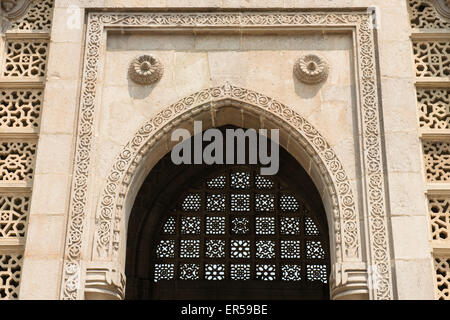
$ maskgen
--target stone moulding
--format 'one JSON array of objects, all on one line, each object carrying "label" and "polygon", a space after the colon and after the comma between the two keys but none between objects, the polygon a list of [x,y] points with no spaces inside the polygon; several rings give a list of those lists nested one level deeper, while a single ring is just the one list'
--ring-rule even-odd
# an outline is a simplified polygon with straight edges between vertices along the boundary
[{"label": "stone moulding", "polygon": [[[81,89],[78,128],[70,207],[69,211],[61,294],[61,299],[82,299],[84,291],[82,253],[87,251],[86,228],[90,206],[88,195],[93,191],[89,181],[93,171],[91,158],[94,136],[94,117],[98,116],[98,82],[104,44],[103,32],[109,28],[188,28],[212,28],[216,27],[233,28],[259,27],[273,29],[285,27],[297,27],[347,28],[355,33],[359,91],[362,148],[366,151],[361,155],[363,163],[364,203],[363,211],[368,220],[368,263],[375,266],[379,274],[377,286],[370,286],[372,279],[368,279],[371,299],[392,299],[393,295],[386,208],[377,81],[374,34],[371,26],[372,16],[365,12],[341,12],[337,13],[323,12],[240,12],[188,13],[177,12],[159,13],[123,13],[93,12],[88,15],[83,77]],[[160,126],[176,116],[181,105],[175,104],[172,109],[166,108],[155,118],[151,120],[153,127],[147,127],[134,138],[131,145],[127,145],[121,153],[114,166],[110,178],[116,183],[108,183],[105,189],[110,196],[101,198],[102,204],[105,208],[116,208],[116,201],[120,201],[119,193],[124,192],[122,182],[129,178],[125,173],[135,165],[134,156],[142,159],[143,155],[132,149],[132,145],[140,145],[140,140],[155,129],[155,125]],[[110,236],[103,239],[97,231],[95,242],[100,239],[103,249],[103,260],[115,263],[114,250],[119,240],[112,230],[120,230],[121,212],[114,211],[97,213],[95,229],[106,229]],[[319,145],[311,144],[326,164],[327,157],[335,156],[334,152],[326,152],[326,142],[319,139],[320,135],[310,126],[308,136],[313,139],[318,139]],[[354,203],[352,197],[339,197],[348,193],[347,183],[335,188],[342,209]],[[345,238],[360,227],[351,222],[341,231],[344,241],[353,242]],[[326,169],[332,176],[341,163],[329,157]],[[342,212],[335,212],[336,216],[359,214],[347,209]],[[248,91],[247,99],[253,99],[259,96],[255,93]],[[288,107],[282,107],[291,117],[298,119]],[[282,114],[277,117],[289,124],[288,117]],[[191,96],[183,100],[186,105],[195,98]],[[347,177],[339,174],[335,178],[339,180]],[[94,254],[102,251],[94,249]],[[261,95],[262,100],[269,98]]]}]

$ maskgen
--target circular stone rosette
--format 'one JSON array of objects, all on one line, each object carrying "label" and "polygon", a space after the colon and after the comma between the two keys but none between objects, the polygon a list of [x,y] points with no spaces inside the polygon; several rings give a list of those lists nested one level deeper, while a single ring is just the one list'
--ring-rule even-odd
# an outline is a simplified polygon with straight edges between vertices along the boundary
[{"label": "circular stone rosette", "polygon": [[317,84],[323,82],[327,79],[329,71],[329,67],[327,62],[322,58],[318,56],[313,54],[309,54],[301,57],[296,62],[294,66],[294,73],[299,81],[309,84]]},{"label": "circular stone rosette", "polygon": [[129,76],[131,80],[138,84],[143,85],[150,85],[160,80],[163,74],[164,70],[162,63],[155,57],[151,55],[142,55],[142,56],[135,58],[131,63],[129,67]]}]

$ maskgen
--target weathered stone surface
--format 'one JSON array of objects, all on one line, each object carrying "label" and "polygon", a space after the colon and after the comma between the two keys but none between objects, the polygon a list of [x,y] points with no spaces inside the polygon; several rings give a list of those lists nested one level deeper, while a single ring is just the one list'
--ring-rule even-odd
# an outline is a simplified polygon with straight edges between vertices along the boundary
[{"label": "weathered stone surface", "polygon": [[[10,31],[12,35],[0,39],[1,68],[6,60],[6,41],[49,41],[48,50],[21,54],[21,67],[27,66],[23,58],[41,58],[46,64],[45,76],[32,77],[25,72],[20,76],[5,77],[2,69],[0,85],[22,89],[36,86],[45,89],[39,125],[32,130],[0,127],[0,138],[39,143],[32,182],[0,182],[0,195],[10,193],[32,195],[26,240],[20,238],[14,254],[23,254],[20,299],[83,299],[81,288],[68,288],[66,279],[83,279],[81,264],[90,264],[88,297],[93,297],[101,286],[105,286],[114,298],[122,297],[125,253],[126,219],[140,186],[153,166],[173,146],[166,134],[178,126],[190,128],[195,116],[215,125],[232,124],[253,127],[272,127],[276,125],[257,101],[250,109],[249,98],[235,98],[227,110],[223,102],[212,99],[204,102],[212,111],[194,116],[188,112],[182,113],[186,121],[172,122],[170,117],[158,117],[162,111],[196,93],[203,93],[209,88],[221,88],[222,94],[230,86],[280,103],[313,125],[338,161],[352,194],[358,227],[357,242],[370,245],[359,246],[357,255],[344,264],[338,257],[349,258],[336,251],[334,209],[343,201],[330,191],[336,184],[325,171],[332,171],[333,166],[317,165],[325,156],[312,148],[305,150],[298,133],[286,126],[292,120],[284,114],[278,115],[286,127],[281,136],[281,143],[305,168],[320,190],[329,221],[333,265],[338,291],[356,297],[370,297],[378,299],[435,299],[435,279],[432,254],[450,256],[447,242],[430,241],[426,193],[448,196],[450,183],[444,180],[431,184],[426,182],[425,170],[441,170],[444,177],[446,154],[436,155],[443,169],[432,168],[423,158],[420,136],[433,135],[434,142],[448,139],[448,131],[437,129],[431,132],[420,129],[416,101],[415,74],[423,75],[419,80],[429,86],[448,85],[448,79],[434,77],[444,74],[444,70],[433,70],[445,53],[449,30],[430,0],[423,0],[430,6],[422,28],[438,28],[442,34],[432,60],[427,62],[427,53],[415,52],[416,59],[430,69],[420,71],[414,62],[407,4],[415,10],[417,1],[353,0],[335,0],[332,5],[326,1],[306,0],[263,1],[259,0],[132,0],[55,0],[53,15],[43,15],[37,23],[26,13],[13,23]],[[118,23],[120,27],[108,32],[100,31],[113,20],[108,13],[162,12],[163,17],[189,9],[190,14],[215,15],[225,9],[238,16],[264,15],[259,9],[269,9],[271,14],[286,15],[284,8],[300,13],[307,12],[319,20],[299,20],[282,29],[276,20],[254,19],[250,23],[266,25],[248,31],[244,22],[219,29],[201,20],[178,22],[170,26],[170,33],[156,30],[159,26],[139,25],[136,19]],[[111,174],[119,176],[113,204],[121,208],[120,232],[114,242],[120,247],[104,259],[97,256],[99,213]],[[325,10],[338,16],[344,9],[376,7],[376,38],[370,30],[360,40],[352,35],[353,22],[339,22],[339,30],[331,30],[336,26],[318,18]],[[161,61],[165,71],[158,81],[142,87],[127,76],[131,61],[141,55],[153,55]],[[327,81],[311,84],[299,81],[292,70],[298,58],[308,54],[322,56],[329,66]],[[370,269],[380,263],[373,252],[379,241],[383,242],[384,263],[392,264],[385,273],[387,288],[374,288]],[[150,138],[156,130],[143,138],[136,132],[149,120],[167,127],[159,144]],[[383,237],[375,239],[374,207],[381,208]],[[45,0],[29,12],[47,12],[53,5],[53,1]],[[104,19],[91,13],[85,22],[85,8],[103,8]],[[377,56],[358,56],[362,44],[377,52]],[[343,280],[347,274],[353,282],[347,289]],[[110,266],[97,262],[101,259],[115,261]],[[6,1],[2,6],[11,6],[15,1]],[[367,16],[363,10],[352,15]],[[139,31],[129,27],[134,24],[140,27]],[[147,142],[134,143],[141,138]]]}]

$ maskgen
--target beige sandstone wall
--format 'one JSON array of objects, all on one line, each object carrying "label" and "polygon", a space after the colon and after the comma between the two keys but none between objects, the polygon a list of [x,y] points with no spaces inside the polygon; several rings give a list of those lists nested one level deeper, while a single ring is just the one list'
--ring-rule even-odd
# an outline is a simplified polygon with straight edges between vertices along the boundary
[{"label": "beige sandstone wall", "polygon": [[[41,122],[28,231],[25,250],[20,292],[20,299],[56,299],[60,297],[67,224],[72,180],[85,30],[66,23],[76,18],[75,6],[79,7],[84,22],[84,8],[133,9],[153,8],[167,10],[183,8],[239,9],[270,8],[306,8],[347,9],[377,6],[381,17],[377,33],[381,102],[384,132],[387,207],[393,280],[393,298],[398,299],[434,299],[435,295],[428,215],[417,115],[413,58],[411,46],[409,21],[406,1],[358,0],[315,1],[263,0],[187,0],[79,1],[56,0],[55,5],[45,92],[44,109]],[[187,33],[174,36],[147,33],[139,35],[114,33],[108,36],[104,54],[104,64],[100,73],[101,103],[94,127],[95,133],[91,158],[94,175],[90,179],[92,193],[88,194],[88,211],[96,212],[105,180],[117,155],[141,125],[163,108],[194,92],[227,82],[270,96],[291,107],[313,124],[330,144],[343,164],[358,198],[361,199],[357,112],[357,97],[355,91],[354,40],[349,32],[335,33],[316,31],[302,34],[285,34],[281,36],[266,34],[232,34],[219,36]],[[132,58],[145,52],[159,56],[165,67],[164,76],[158,84],[149,89],[136,86],[127,77],[127,68]],[[292,67],[299,54],[320,53],[330,64],[330,76],[325,84],[313,87],[300,83],[293,77]],[[82,253],[83,266],[92,258],[91,248],[85,248]],[[86,226],[85,239],[90,245],[93,240],[93,227]],[[363,243],[368,244],[367,230],[362,229]],[[363,207],[364,203],[358,202],[357,207]]]}]

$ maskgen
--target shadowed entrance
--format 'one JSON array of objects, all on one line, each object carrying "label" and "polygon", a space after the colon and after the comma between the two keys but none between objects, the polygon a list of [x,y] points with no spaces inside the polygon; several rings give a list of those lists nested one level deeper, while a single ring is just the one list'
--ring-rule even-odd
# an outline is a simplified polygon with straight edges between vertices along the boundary
[{"label": "shadowed entrance", "polygon": [[275,176],[260,176],[260,165],[174,165],[168,153],[152,170],[138,193],[129,222],[126,271],[127,277],[126,299],[328,299],[329,254],[328,232],[326,218],[320,196],[306,172],[285,150],[280,149],[280,171]]}]

